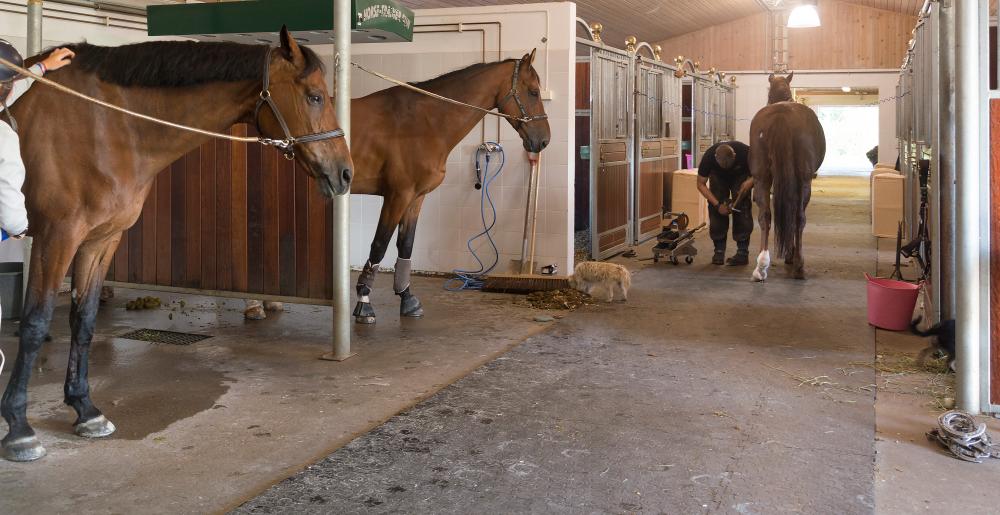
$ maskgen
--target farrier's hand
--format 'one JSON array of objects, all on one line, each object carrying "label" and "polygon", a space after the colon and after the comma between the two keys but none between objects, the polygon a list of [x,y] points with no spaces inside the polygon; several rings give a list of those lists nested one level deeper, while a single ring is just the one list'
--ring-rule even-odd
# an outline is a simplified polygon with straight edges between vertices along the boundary
[{"label": "farrier's hand", "polygon": [[20,234],[11,236],[11,238],[15,240],[19,240],[25,238],[27,234],[27,231],[25,231]]},{"label": "farrier's hand", "polygon": [[718,206],[718,211],[720,215],[727,216],[731,213],[729,206],[727,203],[720,203]]},{"label": "farrier's hand", "polygon": [[47,71],[51,71],[56,70],[70,64],[71,60],[76,55],[73,51],[66,48],[57,48],[51,52],[42,62]]}]

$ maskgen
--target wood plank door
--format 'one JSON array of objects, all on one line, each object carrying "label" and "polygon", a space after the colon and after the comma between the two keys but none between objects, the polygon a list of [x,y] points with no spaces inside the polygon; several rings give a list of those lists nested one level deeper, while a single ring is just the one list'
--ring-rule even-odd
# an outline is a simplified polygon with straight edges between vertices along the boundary
[{"label": "wood plank door", "polygon": [[629,246],[631,239],[630,226],[631,218],[630,214],[632,150],[631,133],[631,59],[628,55],[608,49],[594,48],[591,54],[591,161],[591,209],[591,256],[595,259],[603,259],[622,251]]},{"label": "wood plank door", "polygon": [[[332,204],[295,162],[284,159],[276,149],[255,144],[213,140],[185,155],[159,174],[135,225],[124,234],[108,274],[107,280],[143,287],[254,294],[291,299],[321,301],[332,297]],[[256,135],[252,127],[237,124],[230,132],[239,136]]]}]

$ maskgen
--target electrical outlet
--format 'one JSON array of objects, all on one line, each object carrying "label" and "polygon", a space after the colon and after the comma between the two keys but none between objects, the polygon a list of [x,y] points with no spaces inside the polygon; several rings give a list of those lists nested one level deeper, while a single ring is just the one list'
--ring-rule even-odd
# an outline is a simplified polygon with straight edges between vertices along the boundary
[{"label": "electrical outlet", "polygon": [[547,100],[549,101],[554,99],[555,97],[554,91],[550,90],[544,90],[540,92],[540,98],[543,100]]}]

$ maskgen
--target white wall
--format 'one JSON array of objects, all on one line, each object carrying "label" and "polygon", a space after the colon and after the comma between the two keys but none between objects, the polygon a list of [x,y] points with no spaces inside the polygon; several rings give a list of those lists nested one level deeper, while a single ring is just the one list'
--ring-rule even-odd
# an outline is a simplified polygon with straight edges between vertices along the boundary
[{"label": "white wall", "polygon": [[[572,141],[574,137],[573,102],[574,91],[575,3],[557,3],[416,10],[416,26],[433,24],[496,23],[500,25],[466,25],[466,29],[485,29],[486,62],[493,62],[499,59],[518,58],[537,47],[534,65],[541,78],[543,91],[552,97],[544,103],[552,133],[551,142],[542,154],[536,256],[538,265],[557,263],[561,272],[573,269],[573,198]],[[480,192],[474,189],[473,155],[481,140],[481,125],[476,127],[453,151],[447,161],[447,175],[442,185],[427,196],[419,219],[412,264],[416,270],[448,272],[456,268],[475,268],[476,263],[466,248],[467,239],[481,231]],[[413,43],[386,43],[354,45],[354,61],[405,81],[424,80],[483,61],[484,33],[470,31],[461,33],[415,34]],[[507,121],[488,115],[485,120],[487,141],[500,141],[506,152],[506,166],[490,191],[498,208],[498,222],[493,232],[501,254],[499,271],[506,271],[511,260],[520,258],[529,166],[520,138]],[[382,197],[353,195],[351,211],[351,263],[360,267],[366,262],[379,215]],[[352,79],[352,95],[356,98],[392,85],[355,69]],[[386,267],[394,266],[396,254],[395,237],[382,263]],[[483,245],[481,255],[491,258],[491,251]],[[452,25],[434,28],[445,31],[458,25]]]},{"label": "white wall", "polygon": [[[143,18],[127,15],[100,13],[92,9],[61,4],[45,4],[43,23],[43,48],[69,43],[85,41],[100,45],[118,45],[155,39],[147,36]],[[25,15],[5,11],[0,13],[0,37],[12,43],[22,54],[26,56],[26,39],[27,19]],[[0,262],[19,261],[23,260],[24,242],[9,240],[0,245]],[[129,29],[101,24],[102,19],[107,22],[106,16],[114,17],[111,24],[136,27]],[[4,6],[4,9],[23,11],[21,8]],[[11,0],[24,5],[24,0]],[[50,16],[77,20],[54,19]]]},{"label": "white wall", "polygon": [[[897,154],[898,144],[896,137],[896,102],[893,98],[896,93],[896,87],[898,72],[889,70],[867,71],[849,71],[816,73],[805,71],[795,71],[792,83],[793,87],[839,88],[846,85],[856,89],[865,88],[878,88],[880,104],[879,113],[879,162],[895,163]],[[749,132],[750,121],[757,112],[767,104],[768,72],[728,72],[737,77],[736,104],[736,138],[749,144],[750,139]]]}]

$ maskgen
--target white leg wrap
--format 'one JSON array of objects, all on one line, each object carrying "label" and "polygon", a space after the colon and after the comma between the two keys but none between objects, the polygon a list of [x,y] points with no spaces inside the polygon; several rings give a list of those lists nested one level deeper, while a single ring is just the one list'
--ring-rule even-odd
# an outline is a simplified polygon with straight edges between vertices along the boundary
[{"label": "white leg wrap", "polygon": [[394,278],[394,292],[398,294],[403,292],[410,286],[411,264],[411,260],[399,258],[396,262]]},{"label": "white leg wrap", "polygon": [[765,250],[762,250],[757,258],[756,266],[752,274],[753,280],[759,282],[763,282],[767,277],[767,272],[770,265],[770,258],[769,251]]}]

